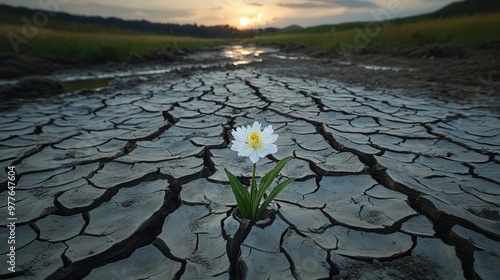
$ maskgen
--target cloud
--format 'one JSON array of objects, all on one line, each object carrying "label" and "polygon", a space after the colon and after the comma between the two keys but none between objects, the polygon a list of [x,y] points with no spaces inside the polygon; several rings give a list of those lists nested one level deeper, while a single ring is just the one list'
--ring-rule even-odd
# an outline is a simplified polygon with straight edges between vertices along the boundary
[{"label": "cloud", "polygon": [[298,3],[278,3],[278,5],[282,7],[293,8],[319,8],[332,7],[332,5],[323,3],[305,2],[302,2]]},{"label": "cloud", "polygon": [[247,5],[251,6],[262,7],[263,5],[264,4],[256,3],[248,3]]},{"label": "cloud", "polygon": [[280,18],[275,21],[276,26],[280,27],[284,27],[288,26],[292,24],[296,24],[304,27],[308,27],[321,25],[326,24],[336,24],[340,23],[349,22],[366,21],[367,17],[366,13],[352,13],[348,12],[346,13],[325,15],[317,17]]},{"label": "cloud", "polygon": [[311,0],[306,2],[288,3],[278,3],[278,5],[282,7],[295,8],[340,8],[338,7],[347,8],[376,8],[380,6],[372,2],[367,1],[355,0]]},{"label": "cloud", "polygon": [[317,0],[315,1],[331,3],[342,7],[351,8],[377,8],[380,6],[370,1],[352,0]]},{"label": "cloud", "polygon": [[442,2],[440,3],[444,2],[446,3],[447,2],[459,2],[456,0],[423,0],[423,2],[433,2],[438,3]]}]

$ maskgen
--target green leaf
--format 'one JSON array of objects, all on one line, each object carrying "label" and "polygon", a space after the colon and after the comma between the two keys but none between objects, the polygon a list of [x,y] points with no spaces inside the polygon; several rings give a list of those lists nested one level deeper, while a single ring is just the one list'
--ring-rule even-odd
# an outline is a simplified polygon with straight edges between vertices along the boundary
[{"label": "green leaf", "polygon": [[261,217],[264,212],[271,201],[284,189],[287,185],[295,180],[296,179],[287,179],[287,180],[279,184],[272,190],[270,194],[261,206],[258,211],[257,215],[257,219]]},{"label": "green leaf", "polygon": [[289,161],[294,157],[290,156],[283,159],[270,171],[262,178],[261,183],[261,189],[264,188],[264,192],[265,192],[272,182],[277,176],[286,164]]},{"label": "green leaf", "polygon": [[257,194],[257,198],[259,202],[260,202],[265,193],[271,184],[286,164],[286,163],[292,159],[292,157],[290,156],[283,159],[270,171],[262,178],[260,186],[259,191]]},{"label": "green leaf", "polygon": [[250,211],[251,204],[250,195],[248,191],[234,175],[226,169],[224,169],[229,180],[238,205],[238,207],[243,218],[247,219],[251,219],[252,214]]}]

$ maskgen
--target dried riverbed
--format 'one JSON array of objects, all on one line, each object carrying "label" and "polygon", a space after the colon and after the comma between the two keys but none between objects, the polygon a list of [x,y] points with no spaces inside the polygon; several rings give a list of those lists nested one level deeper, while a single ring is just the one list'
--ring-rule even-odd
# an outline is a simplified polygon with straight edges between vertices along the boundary
[{"label": "dried riverbed", "polygon": [[[108,87],[69,93],[62,97],[24,102],[0,112],[0,161],[3,167],[15,165],[19,181],[16,188],[16,274],[9,273],[5,268],[8,250],[3,245],[0,260],[2,278],[31,279],[330,279],[493,279],[500,274],[500,113],[495,99],[452,100],[409,89],[372,85],[368,87],[339,81],[329,67],[305,58],[287,59],[278,53],[267,51],[275,60],[261,61],[251,50],[252,63],[234,63],[245,59],[231,58],[228,64],[194,68],[188,67],[115,79]],[[273,126],[279,136],[277,153],[258,162],[257,176],[261,176],[283,157],[295,155],[281,174],[281,178],[298,178],[279,195],[270,216],[249,229],[231,215],[236,205],[223,169],[227,168],[242,179],[251,177],[251,166],[246,158],[239,158],[229,147],[231,129],[254,121]],[[7,190],[0,191],[2,218],[6,216]],[[9,233],[4,218],[0,221],[2,241]],[[6,187],[7,174],[2,172],[0,179]],[[364,68],[371,71],[391,70]]]}]

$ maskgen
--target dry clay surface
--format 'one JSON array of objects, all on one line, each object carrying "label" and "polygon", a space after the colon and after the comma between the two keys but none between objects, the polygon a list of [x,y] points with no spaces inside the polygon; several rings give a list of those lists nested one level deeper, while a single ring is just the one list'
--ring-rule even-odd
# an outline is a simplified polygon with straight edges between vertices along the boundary
[{"label": "dry clay surface", "polygon": [[[486,104],[467,105],[396,91],[366,90],[324,78],[303,79],[276,75],[251,68],[242,69],[200,71],[185,77],[168,74],[139,79],[95,92],[85,92],[43,102],[31,102],[0,113],[0,160],[2,167],[15,166],[18,182],[15,190],[16,244],[16,274],[6,270],[7,252],[7,172],[1,172],[1,278],[28,279],[411,279],[498,279],[500,270],[500,113]],[[257,176],[262,176],[279,160],[292,154],[294,158],[279,175],[279,180],[292,177],[297,179],[278,196],[270,216],[250,228],[232,215],[236,204],[223,169],[227,168],[247,183],[252,171],[250,162],[229,149],[230,131],[238,126],[251,124],[255,120],[273,127],[279,136],[277,153],[258,162]]]}]

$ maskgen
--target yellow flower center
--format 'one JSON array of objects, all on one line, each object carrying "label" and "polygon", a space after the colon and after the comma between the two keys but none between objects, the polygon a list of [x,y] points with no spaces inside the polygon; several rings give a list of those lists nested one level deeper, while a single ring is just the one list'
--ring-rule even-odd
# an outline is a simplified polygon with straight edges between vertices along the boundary
[{"label": "yellow flower center", "polygon": [[251,132],[250,135],[247,136],[247,141],[251,148],[255,149],[260,147],[263,146],[263,139],[260,132]]}]

